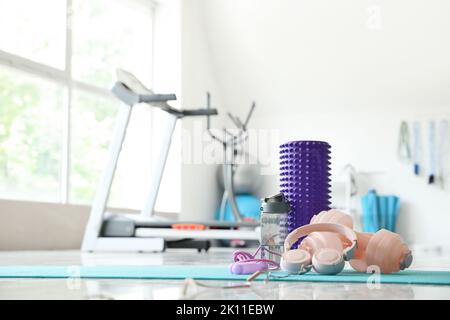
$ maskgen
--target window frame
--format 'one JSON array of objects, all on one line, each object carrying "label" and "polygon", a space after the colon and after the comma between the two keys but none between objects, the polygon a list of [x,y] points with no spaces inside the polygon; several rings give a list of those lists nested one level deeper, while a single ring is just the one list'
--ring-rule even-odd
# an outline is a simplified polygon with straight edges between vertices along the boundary
[{"label": "window frame", "polygon": [[[116,99],[110,90],[91,84],[73,78],[72,69],[72,58],[73,54],[72,47],[73,41],[71,20],[73,2],[78,0],[66,0],[65,47],[65,56],[64,69],[60,69],[49,65],[26,58],[22,56],[5,51],[0,48],[0,64],[25,73],[45,79],[63,86],[65,90],[65,94],[64,103],[62,107],[62,117],[61,121],[63,130],[62,138],[59,199],[59,203],[66,204],[72,204],[70,197],[71,154],[71,138],[72,120],[71,115],[73,90],[80,90],[98,96],[105,98]],[[155,12],[157,4],[154,0],[127,0],[131,1],[144,3],[149,6],[151,23],[154,25],[155,19]],[[151,39],[152,51],[154,51],[155,40],[154,31],[155,27],[152,27],[151,34]],[[153,81],[154,61],[154,54],[152,54],[151,69],[151,77]],[[122,0],[113,0],[116,1],[124,1]]]}]

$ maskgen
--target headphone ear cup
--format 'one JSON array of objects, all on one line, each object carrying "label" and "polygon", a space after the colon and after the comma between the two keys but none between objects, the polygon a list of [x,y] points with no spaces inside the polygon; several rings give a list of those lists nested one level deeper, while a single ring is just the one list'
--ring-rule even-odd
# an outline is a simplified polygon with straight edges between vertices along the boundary
[{"label": "headphone ear cup", "polygon": [[296,274],[302,272],[311,265],[311,256],[309,252],[305,250],[301,249],[295,249],[284,252],[281,259],[280,264],[281,269],[286,272],[292,274]]},{"label": "headphone ear cup", "polygon": [[312,264],[315,271],[321,274],[330,275],[334,275],[339,273],[344,269],[345,263],[342,253],[337,250],[330,248],[324,248],[317,250],[314,254],[312,258]]}]

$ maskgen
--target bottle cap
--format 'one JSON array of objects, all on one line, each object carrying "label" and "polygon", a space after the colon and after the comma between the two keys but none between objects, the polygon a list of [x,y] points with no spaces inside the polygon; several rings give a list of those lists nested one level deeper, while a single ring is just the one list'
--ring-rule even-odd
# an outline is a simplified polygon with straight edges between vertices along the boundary
[{"label": "bottle cap", "polygon": [[280,192],[279,194],[269,197],[262,199],[261,203],[262,202],[260,210],[263,212],[268,213],[286,213],[290,210],[290,206],[284,195]]}]

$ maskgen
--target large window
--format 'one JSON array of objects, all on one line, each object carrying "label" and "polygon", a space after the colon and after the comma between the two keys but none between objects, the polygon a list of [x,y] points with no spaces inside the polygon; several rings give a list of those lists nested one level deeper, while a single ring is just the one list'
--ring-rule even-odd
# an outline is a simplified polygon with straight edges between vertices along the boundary
[{"label": "large window", "polygon": [[[86,204],[91,203],[106,161],[108,148],[120,104],[109,91],[115,79],[115,69],[122,68],[132,72],[148,86],[152,87],[152,38],[153,4],[151,0],[0,0],[0,198]],[[113,187],[110,205],[117,207],[137,208],[142,206],[147,189],[153,152],[151,123],[155,123],[154,114],[147,106],[138,106],[132,119]],[[179,211],[179,202],[175,199],[165,204],[159,201],[156,209],[162,211]],[[179,176],[166,175],[163,185],[179,183]],[[176,169],[169,172],[180,172]]]}]

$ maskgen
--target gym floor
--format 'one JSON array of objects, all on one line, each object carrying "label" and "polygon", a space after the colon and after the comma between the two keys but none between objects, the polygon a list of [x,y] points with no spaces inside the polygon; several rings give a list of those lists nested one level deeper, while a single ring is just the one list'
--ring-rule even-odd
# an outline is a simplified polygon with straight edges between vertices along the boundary
[{"label": "gym floor", "polygon": [[[0,299],[450,299],[450,286],[381,284],[379,288],[370,288],[365,284],[321,283],[295,282],[277,282],[273,281],[266,283],[262,281],[254,282],[250,288],[229,289],[207,288],[190,285],[186,287],[184,281],[178,280],[84,280],[77,281],[64,279],[0,279]],[[82,265],[157,265],[180,264],[188,265],[197,264],[228,264],[233,250],[214,248],[207,253],[200,253],[190,250],[182,250],[168,249],[165,253],[143,254],[87,254],[74,251],[0,252],[0,265],[65,265],[69,266]],[[413,268],[424,270],[450,270],[450,259],[444,255],[423,253],[415,256]],[[232,283],[225,281],[208,281],[209,285],[227,285]]]}]

